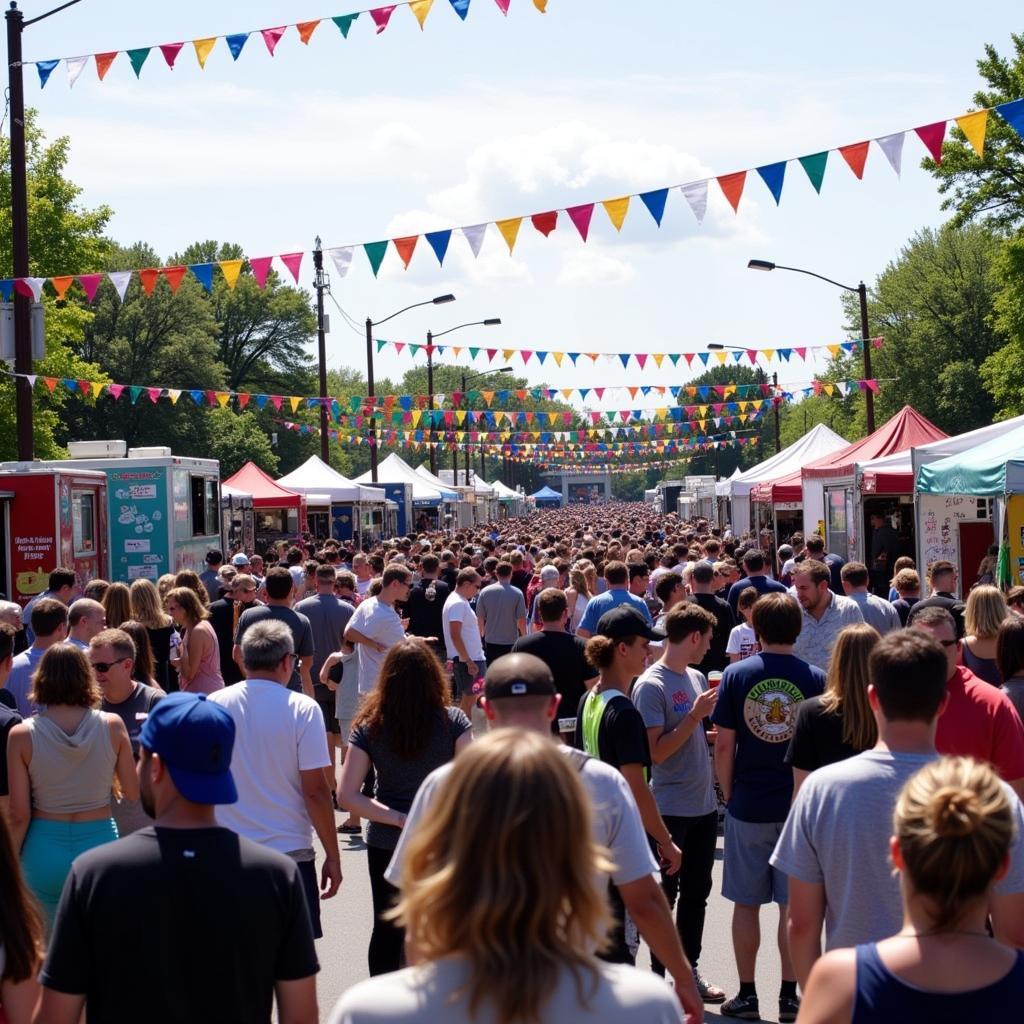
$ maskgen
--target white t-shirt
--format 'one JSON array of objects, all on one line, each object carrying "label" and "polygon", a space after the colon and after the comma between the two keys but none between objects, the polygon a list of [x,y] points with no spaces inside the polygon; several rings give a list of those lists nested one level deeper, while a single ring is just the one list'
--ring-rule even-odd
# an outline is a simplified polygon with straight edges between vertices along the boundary
[{"label": "white t-shirt", "polygon": [[372,574],[364,580],[356,579],[356,592],[361,597],[365,596],[373,580]]},{"label": "white t-shirt", "polygon": [[387,649],[404,638],[405,634],[400,618],[393,608],[375,597],[370,597],[359,604],[346,626],[386,647],[384,652],[378,652],[367,644],[356,643],[359,669],[358,689],[360,694],[370,693],[374,688],[382,665],[386,657]]},{"label": "white t-shirt", "polygon": [[455,621],[462,623],[461,636],[463,645],[470,659],[480,666],[485,658],[477,617],[468,600],[453,591],[446,600],[442,613],[442,625],[447,657],[451,660],[459,656],[451,638],[450,622]]},{"label": "white t-shirt", "polygon": [[744,622],[732,628],[726,647],[726,653],[730,655],[735,654],[740,655],[741,660],[751,656],[759,650],[754,629],[748,623]]},{"label": "white t-shirt", "polygon": [[330,765],[323,715],[316,701],[273,680],[250,679],[211,693],[207,699],[222,706],[231,716],[237,726],[230,770],[240,797],[236,804],[216,806],[217,823],[255,842],[285,854],[312,848],[312,825],[305,806],[300,772]]}]

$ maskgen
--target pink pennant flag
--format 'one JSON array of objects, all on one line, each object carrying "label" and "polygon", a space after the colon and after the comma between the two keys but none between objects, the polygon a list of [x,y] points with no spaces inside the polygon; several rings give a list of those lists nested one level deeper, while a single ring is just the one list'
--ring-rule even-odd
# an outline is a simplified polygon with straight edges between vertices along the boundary
[{"label": "pink pennant flag", "polygon": [[162,392],[162,388],[156,387],[150,387],[146,389],[148,396],[153,403],[156,404],[161,396]]},{"label": "pink pennant flag", "polygon": [[281,261],[291,273],[297,285],[299,282],[299,271],[304,253],[300,251],[286,254],[280,254],[279,258]]},{"label": "pink pennant flag", "polygon": [[265,288],[267,278],[272,262],[273,256],[266,256],[262,257],[249,257],[249,262],[253,275],[254,279],[261,290]]},{"label": "pink pennant flag", "polygon": [[283,400],[283,396],[279,395],[270,395],[270,401],[274,406],[277,411],[281,410]]},{"label": "pink pennant flag", "polygon": [[273,56],[276,46],[287,29],[283,26],[279,27],[267,28],[260,31],[270,55]]},{"label": "pink pennant flag", "polygon": [[393,5],[375,9],[371,9],[369,12],[376,26],[376,33],[381,34],[387,27],[390,19],[397,5]]},{"label": "pink pennant flag", "polygon": [[641,369],[643,369],[648,358],[648,354],[644,353],[635,353],[635,357]]},{"label": "pink pennant flag", "polygon": [[520,352],[524,365],[528,362],[532,354],[532,350],[523,350]]},{"label": "pink pennant flag", "polygon": [[90,303],[94,300],[98,287],[102,280],[102,274],[98,273],[93,273],[89,274],[83,274],[78,276],[78,281],[85,292],[88,300]]},{"label": "pink pennant flag", "polygon": [[510,0],[495,0],[496,4],[503,15],[507,16],[508,11],[510,4]]},{"label": "pink pennant flag", "polygon": [[567,208],[566,212],[577,229],[583,241],[587,241],[590,224],[594,208],[594,203]]},{"label": "pink pennant flag", "polygon": [[937,164],[941,163],[942,157],[942,146],[946,128],[946,121],[941,121],[925,126],[917,127],[915,131]]},{"label": "pink pennant flag", "polygon": [[161,44],[159,48],[169,68],[173,70],[175,62],[179,53],[183,47],[183,42]]},{"label": "pink pennant flag", "polygon": [[107,387],[108,392],[115,400],[119,399],[124,390],[125,385],[119,384],[108,384]]},{"label": "pink pennant flag", "polygon": [[806,359],[806,355],[807,349],[805,348],[797,348],[793,351],[802,359]]}]

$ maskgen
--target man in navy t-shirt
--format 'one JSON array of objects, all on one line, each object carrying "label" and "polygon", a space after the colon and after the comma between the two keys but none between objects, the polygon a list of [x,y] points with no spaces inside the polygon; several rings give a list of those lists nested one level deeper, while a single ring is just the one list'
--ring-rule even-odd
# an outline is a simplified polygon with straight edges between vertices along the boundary
[{"label": "man in navy t-shirt", "polygon": [[824,692],[825,673],[792,655],[793,647],[803,626],[800,605],[787,594],[772,593],[759,598],[753,609],[752,624],[762,652],[725,668],[712,720],[717,728],[715,755],[717,777],[727,802],[724,848],[723,896],[734,903],[733,935],[740,985],[739,995],[721,1007],[724,1015],[758,1020],[758,1003],[754,979],[759,930],[759,905],[775,901],[780,907],[779,947],[782,962],[779,1021],[794,1021],[799,1007],[794,973],[785,938],[785,918],[788,895],[786,877],[768,863],[786,819],[792,796],[793,774],[784,760],[801,701]]},{"label": "man in navy t-shirt", "polygon": [[744,555],[742,561],[747,576],[739,580],[731,586],[728,596],[728,600],[735,618],[739,622],[738,607],[739,594],[748,587],[753,587],[761,594],[776,592],[786,593],[786,588],[780,583],[766,575],[766,568],[764,555],[760,550],[750,549]]}]

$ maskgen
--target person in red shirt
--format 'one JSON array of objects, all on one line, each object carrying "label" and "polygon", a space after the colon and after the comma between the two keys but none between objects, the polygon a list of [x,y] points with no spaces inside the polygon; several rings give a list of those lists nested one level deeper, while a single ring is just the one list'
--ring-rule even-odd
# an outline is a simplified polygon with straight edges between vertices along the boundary
[{"label": "person in red shirt", "polygon": [[934,607],[922,610],[913,621],[911,628],[927,631],[942,645],[948,661],[947,705],[939,717],[936,736],[936,747],[940,754],[966,756],[989,762],[1020,796],[1024,796],[1024,728],[1014,706],[1002,690],[982,680],[959,662],[960,642],[957,638],[955,621],[950,611]]}]

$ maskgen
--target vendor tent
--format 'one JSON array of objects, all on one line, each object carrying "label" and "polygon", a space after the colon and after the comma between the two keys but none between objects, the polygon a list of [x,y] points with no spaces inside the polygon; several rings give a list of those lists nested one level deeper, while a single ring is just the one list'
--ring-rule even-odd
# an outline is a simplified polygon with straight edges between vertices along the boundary
[{"label": "vendor tent", "polygon": [[998,436],[981,445],[923,466],[918,471],[917,490],[923,494],[943,494],[979,497],[1000,497],[1014,493],[1024,493],[1024,424],[1015,429],[1005,430]]},{"label": "vendor tent", "polygon": [[381,503],[385,501],[385,493],[382,489],[358,483],[349,479],[314,454],[295,470],[279,479],[278,485],[309,496],[313,493],[329,496],[329,503],[343,503],[370,502]]},{"label": "vendor tent", "polygon": [[304,499],[301,494],[280,485],[250,460],[221,485],[252,495],[254,508],[301,508]]},{"label": "vendor tent", "polygon": [[559,492],[546,485],[530,496],[538,505],[551,505],[556,504],[561,505],[563,495]]},{"label": "vendor tent", "polygon": [[[457,500],[457,493],[439,482],[433,483],[417,472],[395,453],[391,453],[378,465],[378,481],[392,483],[407,483],[413,486],[413,502],[435,503]],[[370,483],[370,473],[368,472],[355,479],[359,483]]]},{"label": "vendor tent", "polygon": [[523,496],[519,492],[509,487],[499,480],[495,480],[490,485],[497,495],[499,499],[503,501],[508,500],[514,500]]}]

